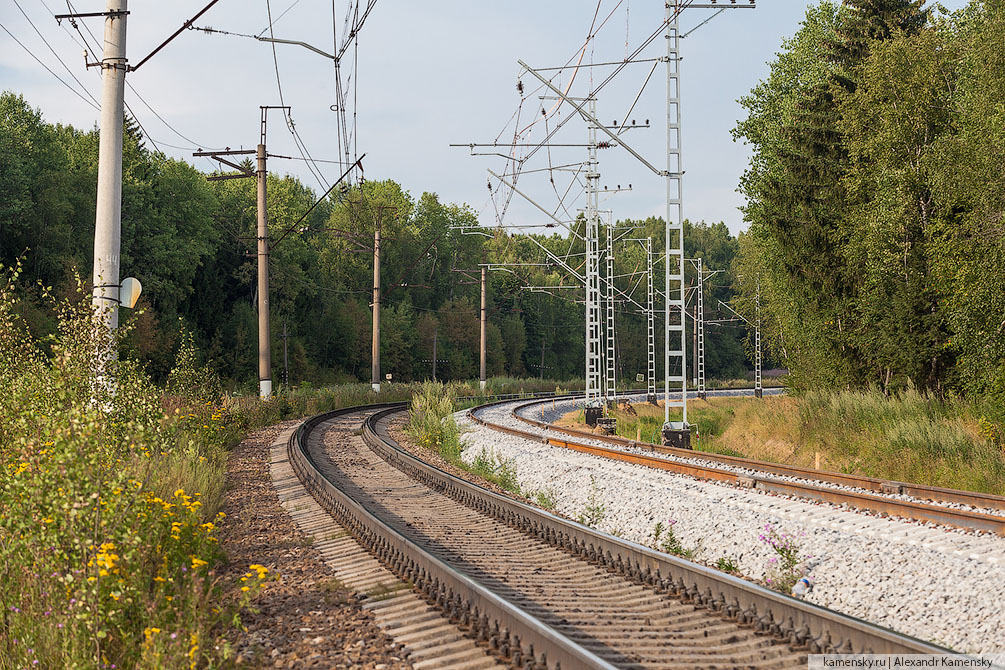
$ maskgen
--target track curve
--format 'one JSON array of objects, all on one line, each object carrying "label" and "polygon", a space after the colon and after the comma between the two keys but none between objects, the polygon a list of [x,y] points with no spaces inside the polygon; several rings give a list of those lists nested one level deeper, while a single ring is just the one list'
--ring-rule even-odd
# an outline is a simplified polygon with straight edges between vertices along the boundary
[{"label": "track curve", "polygon": [[534,659],[532,667],[670,668],[675,667],[803,667],[808,651],[946,653],[945,649],[758,587],[743,580],[606,535],[496,494],[442,472],[400,449],[386,430],[391,416],[404,410],[399,406],[354,408],[367,417],[361,428],[368,450],[343,443],[326,443],[324,436],[331,420],[353,414],[345,410],[312,418],[291,438],[288,448],[295,469],[318,500],[383,562],[450,613],[460,627],[515,665]]},{"label": "track curve", "polygon": [[[849,506],[858,510],[991,533],[1005,536],[1005,497],[811,469],[705,452],[699,452],[637,441],[617,436],[600,435],[576,429],[558,426],[526,416],[527,410],[549,399],[520,403],[510,400],[483,405],[469,412],[472,419],[491,429],[536,440],[546,439],[550,445],[616,460],[624,461],[777,494]],[[514,403],[510,416],[528,426],[524,430],[485,420],[480,414],[483,410],[507,404]]]}]

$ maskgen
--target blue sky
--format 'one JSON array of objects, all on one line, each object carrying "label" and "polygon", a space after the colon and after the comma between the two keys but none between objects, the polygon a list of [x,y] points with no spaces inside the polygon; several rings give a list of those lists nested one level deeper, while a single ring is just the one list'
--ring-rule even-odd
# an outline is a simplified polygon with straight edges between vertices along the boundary
[{"label": "blue sky", "polygon": [[[597,5],[587,0],[425,1],[379,0],[360,35],[358,73],[358,144],[368,179],[395,178],[415,196],[433,190],[445,201],[470,204],[487,226],[495,222],[494,208],[487,202],[486,167],[501,171],[502,159],[469,156],[467,148],[450,148],[449,143],[490,142],[506,127],[503,142],[513,137],[509,120],[520,102],[516,87],[520,58],[533,67],[562,66],[585,42]],[[760,0],[756,9],[727,10],[683,40],[682,89],[685,217],[726,222],[734,232],[744,228],[736,186],[748,160],[748,149],[729,134],[743,111],[735,101],[765,76],[782,40],[797,30],[807,4],[801,0]],[[272,51],[267,44],[244,38],[187,31],[128,79],[138,93],[174,131],[128,90],[126,99],[147,131],[167,154],[188,159],[194,147],[254,146],[259,134],[259,104],[280,104]],[[298,131],[315,159],[337,159],[332,63],[298,46],[277,46],[284,102],[290,105]],[[659,167],[664,163],[665,73],[660,65],[643,91],[641,84],[653,64],[641,63],[628,67],[598,94],[598,117],[619,122],[642,89],[631,118],[654,125],[625,135],[639,152]],[[0,29],[0,87],[20,92],[51,121],[92,128],[99,114],[56,80]],[[583,62],[619,61],[659,26],[664,6],[660,1],[603,0],[598,16],[611,16],[592,44]],[[663,214],[664,182],[617,147],[600,153],[601,185],[632,185],[632,191],[610,196],[601,204],[620,218]],[[132,0],[126,51],[134,64],[204,5],[204,0],[153,3]],[[100,77],[84,69],[80,37],[68,25],[57,26],[50,11],[66,12],[62,0],[16,0],[51,46],[94,97],[100,99]],[[274,18],[290,8],[274,25],[276,37],[306,41],[330,52],[333,32],[331,0],[270,0]],[[266,0],[222,0],[195,24],[240,33],[259,33],[268,25]],[[66,82],[76,85],[12,0],[0,4],[0,22]],[[519,187],[548,208],[558,205],[555,191],[544,172],[524,175]],[[269,153],[299,156],[291,136],[277,116],[270,125]],[[542,216],[516,196],[505,218],[508,224],[540,222]],[[316,189],[320,186],[302,162],[274,159],[269,169],[294,174]],[[573,118],[554,138],[555,143],[582,143],[587,135],[583,122]],[[571,92],[582,94],[610,68],[581,69]],[[586,149],[569,147],[552,150],[551,166],[583,160]],[[688,10],[680,23],[684,32],[713,15],[712,10]],[[76,11],[102,11],[103,0],[73,0]],[[666,46],[660,37],[639,57],[656,58]],[[524,169],[547,168],[546,152],[539,152]],[[324,182],[337,178],[338,165],[322,164]],[[524,122],[541,102],[530,97],[521,112]],[[91,31],[101,37],[101,19],[87,19]],[[949,10],[964,6],[965,0],[943,1]],[[346,3],[336,0],[339,29]],[[568,198],[570,212],[583,202]],[[529,91],[533,79],[524,73],[523,82]],[[208,161],[194,163],[209,170]]]}]

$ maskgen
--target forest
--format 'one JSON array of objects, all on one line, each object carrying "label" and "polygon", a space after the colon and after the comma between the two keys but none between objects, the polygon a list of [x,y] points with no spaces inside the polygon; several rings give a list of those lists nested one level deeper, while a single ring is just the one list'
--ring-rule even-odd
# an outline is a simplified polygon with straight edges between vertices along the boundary
[{"label": "forest", "polygon": [[[789,369],[787,382],[793,390],[878,388],[888,394],[907,389],[1005,397],[1005,106],[1005,0],[976,0],[957,13],[934,12],[920,0],[849,0],[811,5],[797,34],[783,43],[767,77],[740,100],[744,113],[732,133],[751,148],[752,158],[740,184],[749,229],[735,239],[723,223],[686,225],[685,249],[718,273],[706,289],[706,316],[716,321],[718,300],[729,302],[753,322],[759,313],[770,364]],[[489,272],[488,374],[572,379],[583,375],[582,290],[529,291],[526,287],[570,285],[570,277],[546,261],[543,247],[581,266],[583,245],[567,235],[518,236],[477,225],[476,213],[465,205],[443,203],[432,191],[416,196],[392,177],[364,181],[325,200],[291,231],[319,195],[291,176],[269,175],[271,261],[274,380],[282,380],[283,345],[288,348],[290,382],[319,384],[368,379],[372,240],[375,225],[383,229],[382,369],[399,381],[432,377],[435,340],[437,377],[468,380],[478,373],[478,264],[521,263],[520,267]],[[123,272],[140,278],[145,288],[127,347],[157,381],[166,378],[182,332],[191,331],[202,354],[232,390],[251,390],[255,376],[255,187],[252,180],[206,181],[206,172],[147,148],[138,125],[126,122],[123,197]],[[72,294],[90,275],[98,132],[49,123],[20,95],[6,91],[0,98],[0,261],[8,267],[23,256],[26,319],[38,338],[55,328],[33,285],[52,286],[57,297]],[[709,378],[737,378],[751,368],[750,333],[735,322],[708,326],[707,366]],[[630,381],[645,370],[645,322],[638,305],[622,298],[617,305],[618,378]],[[644,253],[640,244],[619,240],[616,258],[617,289],[645,304]],[[663,247],[663,221],[617,221],[615,239],[652,237],[657,251]]]},{"label": "forest", "polygon": [[[570,285],[570,278],[556,267],[545,267],[542,246],[582,267],[584,246],[567,235],[514,236],[497,229],[477,229],[476,213],[464,205],[446,204],[429,191],[416,198],[394,180],[367,180],[324,200],[299,223],[319,195],[293,177],[270,174],[268,182],[273,379],[282,381],[283,347],[287,345],[290,383],[326,384],[369,379],[373,230],[379,224],[382,238],[381,371],[402,382],[431,378],[435,346],[439,380],[470,379],[478,376],[480,263],[526,265],[488,272],[487,368],[489,376],[582,378],[584,359],[582,289],[530,292],[526,287]],[[148,149],[138,125],[126,120],[123,173],[122,273],[140,278],[144,288],[134,321],[126,342],[128,356],[142,363],[154,380],[164,381],[174,362],[182,331],[191,333],[202,356],[232,390],[250,392],[257,383],[256,266],[255,247],[256,195],[254,179],[207,181],[206,174],[187,163]],[[72,296],[90,278],[97,163],[97,133],[46,122],[20,95],[8,91],[0,96],[0,262],[9,267],[22,258],[23,316],[38,339],[54,331],[53,311],[44,304],[36,284],[51,287],[56,298]],[[652,236],[654,250],[663,249],[663,220],[616,222],[616,287],[629,297],[617,299],[618,376],[630,385],[646,371],[645,252],[640,243],[627,241]],[[706,270],[724,270],[706,289],[706,305],[733,297],[730,269],[738,244],[723,223],[687,225],[686,247],[690,256],[703,256]],[[741,340],[746,331],[729,323],[708,330],[708,378],[730,379],[743,375],[749,365]],[[662,287],[663,264],[658,263],[656,285]]]},{"label": "forest", "polygon": [[734,129],[735,139],[749,143],[754,154],[740,187],[748,202],[744,212],[750,228],[740,238],[736,268],[742,290],[736,301],[749,315],[759,294],[764,335],[772,354],[790,368],[789,383],[796,389],[878,388],[889,394],[911,387],[943,394],[950,391],[1005,400],[1005,105],[1005,4],[1000,0],[978,0],[954,14],[935,13],[918,0],[849,0],[843,3],[823,2],[810,8],[798,33],[784,44],[767,77],[740,101],[748,114]]}]

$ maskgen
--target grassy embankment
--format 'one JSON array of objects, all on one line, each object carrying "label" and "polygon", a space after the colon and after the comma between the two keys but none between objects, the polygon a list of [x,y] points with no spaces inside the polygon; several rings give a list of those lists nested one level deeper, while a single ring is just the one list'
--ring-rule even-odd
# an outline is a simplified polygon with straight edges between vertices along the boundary
[{"label": "grassy embankment", "polygon": [[[320,389],[302,388],[264,403],[254,398],[223,398],[209,370],[198,365],[190,339],[186,337],[166,389],[157,387],[129,359],[109,362],[107,370],[115,385],[97,378],[94,352],[98,350],[88,296],[73,302],[52,302],[59,334],[43,343],[33,339],[21,318],[16,270],[0,281],[0,670],[19,668],[212,668],[230,665],[233,654],[230,643],[243,611],[273,576],[266,566],[252,564],[235,584],[222,584],[215,569],[227,560],[218,542],[228,450],[252,430],[290,418],[376,400],[367,383]],[[492,380],[488,388],[500,392],[554,388],[554,382]],[[409,400],[418,385],[392,384],[379,400]],[[477,393],[477,384],[453,384],[452,394]]]},{"label": "grassy embankment", "polygon": [[[1005,407],[954,397],[939,399],[913,389],[889,398],[876,390],[866,391],[811,392],[799,397],[719,398],[689,402],[688,419],[697,425],[697,439],[692,442],[697,450],[746,457],[813,468],[819,452],[821,469],[998,494],[1005,492]],[[617,410],[618,434],[635,440],[640,430],[644,441],[658,441],[664,410],[644,403],[633,406],[638,416]],[[569,422],[582,422],[581,416],[570,415]]]},{"label": "grassy embankment", "polygon": [[[477,404],[457,398],[453,388],[436,383],[426,383],[417,389],[412,399],[405,431],[419,446],[436,452],[453,465],[483,478],[518,496],[529,498],[545,509],[554,509],[557,501],[553,490],[523,491],[518,483],[515,463],[483,448],[470,465],[461,458],[462,447],[461,432],[453,417],[453,411]],[[550,390],[560,390],[553,386]]]}]

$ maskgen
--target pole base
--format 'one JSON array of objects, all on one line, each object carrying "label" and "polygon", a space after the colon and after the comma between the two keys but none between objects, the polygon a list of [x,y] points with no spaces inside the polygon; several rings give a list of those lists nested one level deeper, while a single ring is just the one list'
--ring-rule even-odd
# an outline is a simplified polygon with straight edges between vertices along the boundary
[{"label": "pole base", "polygon": [[484,391],[486,387],[486,379],[485,381],[484,379],[479,381],[479,386],[480,390]]},{"label": "pole base", "polygon": [[585,409],[585,419],[588,426],[593,427],[597,426],[599,419],[603,417],[603,406],[587,406]]},{"label": "pole base", "polygon": [[272,394],[272,379],[268,380],[260,380],[260,399],[269,399]]},{"label": "pole base", "polygon": [[758,398],[762,398],[763,396],[763,388],[755,388],[754,393],[754,397]]},{"label": "pole base", "polygon": [[662,430],[662,436],[663,446],[667,446],[685,449],[691,449],[690,440],[690,428],[681,428],[679,423],[665,424]]},{"label": "pole base", "polygon": [[654,405],[658,405],[658,399],[657,395],[653,394],[650,394],[646,396],[646,401],[651,404]]},{"label": "pole base", "polygon": [[371,386],[373,392],[376,393],[380,393],[380,383],[372,383]]},{"label": "pole base", "polygon": [[707,399],[707,392],[701,391],[703,392],[698,392],[697,397],[699,399],[703,400]]}]

